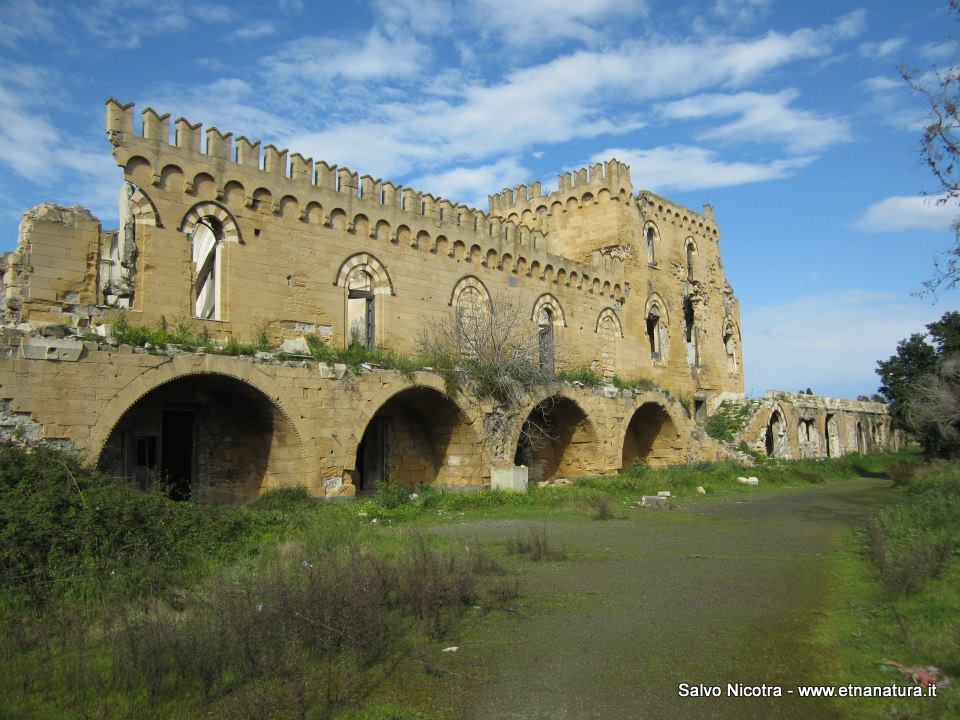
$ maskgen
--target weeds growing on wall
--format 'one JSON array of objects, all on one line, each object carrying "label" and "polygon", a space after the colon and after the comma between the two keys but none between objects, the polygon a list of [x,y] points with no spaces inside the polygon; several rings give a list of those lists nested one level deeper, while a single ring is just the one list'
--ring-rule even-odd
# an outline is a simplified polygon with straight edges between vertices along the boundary
[{"label": "weeds growing on wall", "polygon": [[720,442],[732,443],[737,435],[743,430],[744,423],[755,407],[754,402],[738,403],[723,402],[714,414],[710,416],[705,426],[705,432],[712,438]]}]

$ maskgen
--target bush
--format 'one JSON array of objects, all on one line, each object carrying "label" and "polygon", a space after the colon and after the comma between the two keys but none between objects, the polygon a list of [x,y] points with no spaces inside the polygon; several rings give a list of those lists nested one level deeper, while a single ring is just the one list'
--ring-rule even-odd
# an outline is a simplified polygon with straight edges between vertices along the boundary
[{"label": "bush", "polygon": [[535,526],[531,525],[523,532],[510,537],[506,540],[506,552],[510,555],[527,555],[532,560],[539,562],[546,560],[562,560],[566,558],[566,551],[562,546],[556,547],[552,544],[547,535],[545,525]]},{"label": "bush", "polygon": [[930,580],[940,577],[948,563],[960,545],[960,471],[953,468],[941,474],[918,481],[912,486],[910,499],[901,505],[884,511],[865,526],[865,545],[868,557],[878,574],[881,584],[888,596],[897,597],[914,594]]},{"label": "bush", "polygon": [[720,442],[731,443],[742,430],[747,417],[754,408],[754,402],[742,403],[735,403],[723,402],[707,421],[705,431],[708,436]]},{"label": "bush", "polygon": [[237,544],[250,530],[250,520],[239,510],[175,502],[158,493],[143,493],[98,472],[83,468],[75,455],[40,448],[30,452],[14,447],[0,446],[0,584],[34,603],[57,597],[70,599],[136,596],[162,587],[194,563]]}]

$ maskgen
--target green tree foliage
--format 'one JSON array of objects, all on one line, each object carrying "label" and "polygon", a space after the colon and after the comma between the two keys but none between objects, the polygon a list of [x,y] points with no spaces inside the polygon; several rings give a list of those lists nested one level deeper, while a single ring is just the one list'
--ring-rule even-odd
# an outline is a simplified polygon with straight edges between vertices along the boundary
[{"label": "green tree foliage", "polygon": [[[955,444],[944,435],[942,425],[931,421],[929,412],[918,412],[918,402],[929,403],[931,393],[921,393],[920,388],[930,388],[932,379],[937,376],[945,361],[960,353],[960,312],[952,311],[944,314],[940,320],[927,325],[928,336],[917,332],[898,344],[896,354],[885,361],[878,362],[877,372],[881,379],[880,394],[889,404],[889,409],[894,427],[906,430],[915,436],[928,454],[942,456],[951,455],[956,452]],[[941,395],[945,387],[941,381]]]}]

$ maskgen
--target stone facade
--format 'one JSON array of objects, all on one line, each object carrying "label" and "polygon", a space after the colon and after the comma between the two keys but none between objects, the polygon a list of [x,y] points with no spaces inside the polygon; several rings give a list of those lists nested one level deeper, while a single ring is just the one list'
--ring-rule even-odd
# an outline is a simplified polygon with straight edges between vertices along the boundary
[{"label": "stone facade", "polygon": [[[4,257],[4,346],[0,364],[0,428],[73,445],[102,467],[144,485],[159,467],[183,479],[182,495],[217,501],[247,499],[270,487],[304,483],[317,495],[348,495],[384,481],[478,487],[490,483],[490,468],[524,463],[531,482],[560,476],[611,473],[638,457],[654,464],[723,457],[728,451],[705,436],[702,424],[723,399],[744,402],[738,303],[724,275],[712,209],[696,213],[647,191],[634,194],[628,166],[614,160],[560,176],[556,190],[545,194],[537,182],[492,194],[487,213],[283,150],[177,119],[170,143],[170,118],[147,108],[135,132],[133,106],[106,102],[107,135],[122,176],[119,229],[106,232],[86,209],[42,205],[25,214],[16,251]],[[218,340],[252,340],[259,332],[294,349],[306,334],[342,347],[352,339],[408,354],[423,324],[453,312],[471,312],[499,295],[523,309],[532,334],[550,329],[560,366],[589,367],[605,378],[643,378],[659,389],[644,393],[557,385],[489,432],[495,408],[475,400],[446,397],[440,377],[423,371],[411,377],[373,368],[358,375],[303,359],[288,361],[112,347],[109,327],[121,310],[131,324],[186,323]],[[772,455],[826,456],[827,422],[833,417],[831,454],[889,446],[893,442],[883,407],[796,399],[758,405],[743,430],[744,441],[766,452],[772,414],[783,419]],[[875,439],[857,445],[850,418]],[[807,429],[803,440],[791,423]]]}]

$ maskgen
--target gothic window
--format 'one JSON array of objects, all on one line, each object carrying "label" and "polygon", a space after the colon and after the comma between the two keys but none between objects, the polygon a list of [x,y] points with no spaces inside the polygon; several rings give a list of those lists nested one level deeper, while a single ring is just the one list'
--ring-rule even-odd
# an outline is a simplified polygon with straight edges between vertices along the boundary
[{"label": "gothic window", "polygon": [[692,241],[688,241],[686,248],[687,281],[692,281],[694,278],[694,259],[695,249]]},{"label": "gothic window", "polygon": [[688,363],[692,366],[699,366],[699,361],[697,338],[697,330],[695,326],[694,310],[692,302],[688,296],[683,298],[683,310]]},{"label": "gothic window", "polygon": [[220,289],[221,244],[219,226],[211,219],[199,221],[191,237],[192,251],[192,261],[194,273],[194,314],[196,318],[219,320],[221,310],[219,301]]},{"label": "gothic window", "polygon": [[655,264],[655,247],[654,249],[655,232],[653,226],[647,227],[645,238],[646,240],[646,249],[648,264],[653,265]]},{"label": "gothic window", "polygon": [[541,370],[551,374],[555,371],[555,343],[554,320],[552,311],[547,307],[542,307],[539,312],[539,316],[537,320],[538,326],[539,348],[539,361]]},{"label": "gothic window", "polygon": [[375,304],[374,281],[371,275],[360,266],[350,271],[347,280],[347,319],[348,343],[352,345],[359,345],[371,351],[375,348],[376,329],[375,324]]},{"label": "gothic window", "polygon": [[656,361],[662,360],[663,352],[663,340],[664,330],[662,321],[660,308],[654,303],[650,308],[646,321],[646,326],[650,349],[651,358]]},{"label": "gothic window", "polygon": [[736,373],[738,369],[738,362],[737,341],[735,335],[733,326],[728,324],[724,329],[724,333],[722,339],[727,361],[727,368],[729,373]]}]

